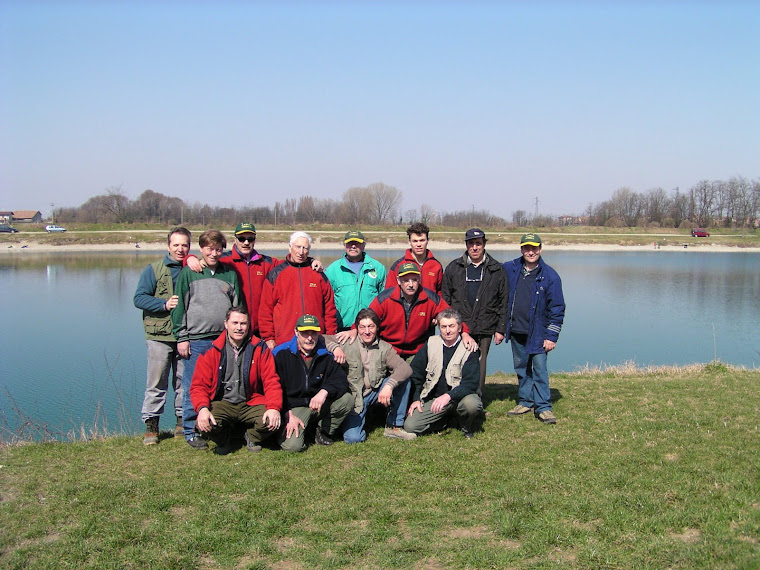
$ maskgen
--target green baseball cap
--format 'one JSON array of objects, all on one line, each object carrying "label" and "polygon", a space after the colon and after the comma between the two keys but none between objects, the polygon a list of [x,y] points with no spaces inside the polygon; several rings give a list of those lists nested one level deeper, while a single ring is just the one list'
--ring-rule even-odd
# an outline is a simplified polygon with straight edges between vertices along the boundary
[{"label": "green baseball cap", "polygon": [[244,222],[246,223],[239,223],[235,229],[234,234],[237,235],[244,233],[251,233],[256,234],[256,230],[254,225],[251,223]]},{"label": "green baseball cap", "polygon": [[523,235],[520,242],[520,246],[529,245],[539,247],[542,245],[542,241],[539,235],[534,233],[530,233]]},{"label": "green baseball cap", "polygon": [[405,262],[398,267],[398,276],[400,277],[407,274],[420,274],[419,268],[416,263],[410,262]]},{"label": "green baseball cap", "polygon": [[352,230],[345,233],[344,239],[344,243],[349,243],[347,242],[355,241],[359,243],[365,243],[365,237],[361,231]]},{"label": "green baseball cap", "polygon": [[296,329],[299,331],[306,331],[308,330],[320,332],[321,330],[320,324],[318,319],[314,316],[309,314],[305,314],[299,318],[296,325]]}]

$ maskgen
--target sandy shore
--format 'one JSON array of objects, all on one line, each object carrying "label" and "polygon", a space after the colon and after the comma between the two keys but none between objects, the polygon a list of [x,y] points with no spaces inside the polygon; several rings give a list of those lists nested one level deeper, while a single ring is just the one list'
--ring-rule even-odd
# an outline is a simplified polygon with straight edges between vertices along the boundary
[{"label": "sandy shore", "polygon": [[[52,245],[23,240],[20,243],[6,246],[0,245],[0,254],[27,254],[32,252],[45,253],[59,253],[98,252],[102,253],[134,251],[166,252],[165,242],[138,242],[140,247],[136,248],[134,243],[103,244]],[[711,244],[690,244],[686,249],[682,245],[663,245],[658,251],[651,245],[584,244],[562,245],[554,245],[544,244],[544,251],[579,251],[602,252],[643,251],[661,252],[668,251],[716,252],[743,252],[760,253],[760,247],[741,247]],[[429,248],[433,251],[465,250],[462,244],[431,240]],[[368,252],[372,249],[404,249],[409,246],[406,242],[368,244]],[[284,249],[287,244],[262,241],[255,244],[258,250],[264,252]],[[519,247],[490,242],[487,247],[490,251],[518,251]],[[333,242],[321,245],[318,238],[311,250],[316,254],[321,249],[334,249],[341,246]]]}]

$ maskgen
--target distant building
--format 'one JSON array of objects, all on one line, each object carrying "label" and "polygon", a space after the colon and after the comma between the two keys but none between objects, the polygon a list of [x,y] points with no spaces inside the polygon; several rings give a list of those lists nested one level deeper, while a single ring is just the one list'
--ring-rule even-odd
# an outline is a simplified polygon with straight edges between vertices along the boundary
[{"label": "distant building", "polygon": [[12,212],[12,219],[11,221],[19,223],[40,223],[43,221],[41,211],[21,210],[17,210]]},{"label": "distant building", "polygon": [[573,226],[586,225],[588,222],[588,217],[580,216],[563,215],[558,217],[558,224],[561,226]]},{"label": "distant building", "polygon": [[0,211],[0,223],[6,224],[10,224],[11,221],[13,216],[13,212],[11,211]]}]

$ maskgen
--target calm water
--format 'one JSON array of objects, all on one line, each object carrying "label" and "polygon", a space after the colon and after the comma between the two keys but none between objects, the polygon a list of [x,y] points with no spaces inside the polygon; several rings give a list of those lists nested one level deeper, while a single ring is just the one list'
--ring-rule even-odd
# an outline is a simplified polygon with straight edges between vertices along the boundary
[{"label": "calm water", "polygon": [[[138,432],[141,428],[139,413],[144,388],[145,346],[139,311],[131,304],[139,272],[160,253],[38,255],[28,252],[0,257],[0,312],[3,324],[3,341],[0,346],[0,428],[16,429],[21,413],[61,433],[96,427],[114,431]],[[639,252],[600,253],[548,251],[544,257],[562,276],[567,306],[566,321],[556,350],[551,353],[549,363],[551,371],[571,371],[589,364],[617,364],[632,360],[640,365],[679,364],[709,361],[716,357],[726,362],[752,367],[760,366],[760,346],[757,320],[760,310],[760,253]],[[492,348],[489,358],[489,371],[512,371],[510,348],[506,345]],[[402,251],[373,249],[372,255],[387,265],[399,257]],[[339,250],[314,250],[314,254],[327,264],[339,256]],[[438,256],[444,266],[458,254],[452,251]],[[162,427],[168,428],[172,421],[166,414]],[[495,252],[500,261],[506,260],[505,252]],[[284,251],[271,251],[274,255],[284,256]]]}]

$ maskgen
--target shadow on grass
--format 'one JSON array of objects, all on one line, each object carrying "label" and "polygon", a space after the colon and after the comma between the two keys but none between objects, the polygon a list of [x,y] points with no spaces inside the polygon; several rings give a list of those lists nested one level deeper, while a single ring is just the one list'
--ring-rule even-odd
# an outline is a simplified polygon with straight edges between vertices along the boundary
[{"label": "shadow on grass", "polygon": [[[518,390],[518,385],[514,384],[490,384],[486,383],[485,389],[482,400],[485,409],[493,402],[504,401],[511,401],[515,404],[519,403]],[[552,404],[556,404],[563,397],[561,393],[558,389],[550,388]]]}]

